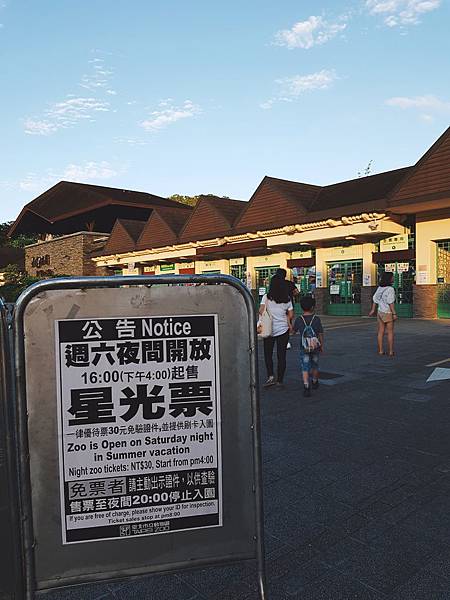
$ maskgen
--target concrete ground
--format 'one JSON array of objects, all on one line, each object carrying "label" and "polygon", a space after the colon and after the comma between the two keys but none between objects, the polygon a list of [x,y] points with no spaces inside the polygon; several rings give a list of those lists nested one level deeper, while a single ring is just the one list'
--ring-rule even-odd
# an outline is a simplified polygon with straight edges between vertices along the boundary
[{"label": "concrete ground", "polygon": [[[404,320],[397,324],[396,356],[392,358],[377,356],[375,340],[375,319],[325,317],[326,351],[322,358],[323,382],[312,398],[303,399],[297,365],[299,337],[293,339],[293,349],[288,352],[288,371],[285,390],[262,391],[263,450],[267,569],[271,600],[293,599],[312,600],[420,600],[449,600],[450,593],[450,380],[425,382],[435,368],[450,368],[450,320],[433,322]],[[256,600],[254,565],[249,564],[141,578],[124,584],[103,584],[41,594],[40,598],[50,600]],[[265,375],[261,356],[261,381]]]}]

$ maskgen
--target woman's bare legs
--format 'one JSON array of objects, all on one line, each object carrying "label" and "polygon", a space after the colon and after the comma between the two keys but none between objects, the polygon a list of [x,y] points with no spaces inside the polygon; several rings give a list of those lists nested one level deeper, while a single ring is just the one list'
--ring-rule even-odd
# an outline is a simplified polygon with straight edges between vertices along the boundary
[{"label": "woman's bare legs", "polygon": [[378,349],[378,353],[380,354],[384,354],[383,345],[383,341],[385,330],[386,324],[380,319],[382,318],[378,318],[378,331],[377,335]]},{"label": "woman's bare legs", "polygon": [[394,355],[394,321],[391,321],[386,323],[387,336],[388,342],[388,353],[390,356]]}]

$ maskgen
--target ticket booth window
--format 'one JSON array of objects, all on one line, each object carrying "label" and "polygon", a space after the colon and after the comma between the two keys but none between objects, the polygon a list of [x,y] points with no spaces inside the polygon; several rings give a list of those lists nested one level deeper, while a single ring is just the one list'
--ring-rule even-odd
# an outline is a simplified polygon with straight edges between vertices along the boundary
[{"label": "ticket booth window", "polygon": [[361,315],[361,298],[362,276],[363,267],[362,260],[327,263],[328,288],[329,294],[328,314],[332,315],[347,316],[354,316]]},{"label": "ticket booth window", "polygon": [[257,305],[259,305],[264,294],[268,291],[271,279],[276,272],[279,267],[278,265],[268,267],[256,268],[256,283],[257,301]]},{"label": "ticket booth window", "polygon": [[230,270],[230,274],[238,279],[244,283],[246,283],[246,267],[245,263],[243,264],[235,265],[231,265]]},{"label": "ticket booth window", "polygon": [[450,318],[450,239],[437,242],[437,312],[439,318]]}]

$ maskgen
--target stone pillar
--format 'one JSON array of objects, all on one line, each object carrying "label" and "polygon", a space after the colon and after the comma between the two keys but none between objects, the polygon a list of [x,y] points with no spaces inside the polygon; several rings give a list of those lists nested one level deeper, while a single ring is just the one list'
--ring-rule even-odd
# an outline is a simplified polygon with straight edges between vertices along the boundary
[{"label": "stone pillar", "polygon": [[413,287],[413,316],[416,318],[433,319],[437,318],[437,286],[432,284],[415,285]]},{"label": "stone pillar", "polygon": [[361,312],[362,316],[367,316],[371,309],[372,303],[373,294],[374,294],[377,288],[376,286],[361,286]]},{"label": "stone pillar", "polygon": [[316,312],[322,315],[327,314],[327,308],[329,301],[329,293],[328,288],[321,287],[323,288],[316,288],[314,294],[316,302]]}]

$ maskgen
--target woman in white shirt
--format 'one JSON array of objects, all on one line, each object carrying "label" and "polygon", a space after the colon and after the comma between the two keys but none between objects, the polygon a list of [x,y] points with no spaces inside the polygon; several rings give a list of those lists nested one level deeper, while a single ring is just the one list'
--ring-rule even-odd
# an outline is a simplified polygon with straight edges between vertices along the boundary
[{"label": "woman in white shirt", "polygon": [[385,355],[383,347],[383,341],[385,333],[387,333],[388,345],[388,356],[394,356],[394,322],[397,318],[395,307],[395,291],[393,287],[393,272],[384,272],[381,277],[380,284],[373,297],[373,303],[369,316],[373,316],[378,305],[378,332],[377,336],[378,346],[378,355]]},{"label": "woman in white shirt", "polygon": [[[268,293],[262,297],[259,313],[261,316],[267,309],[272,318],[272,335],[268,337],[264,338],[264,355],[268,378],[265,384],[265,388],[276,384],[282,387],[286,366],[286,352],[293,321],[294,315],[293,305],[288,294],[288,289],[283,278],[276,275],[272,277]],[[277,379],[274,375],[273,350],[276,343],[277,349]]]}]

